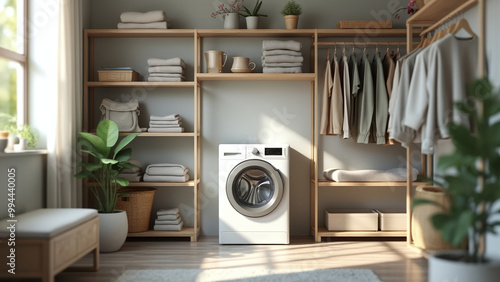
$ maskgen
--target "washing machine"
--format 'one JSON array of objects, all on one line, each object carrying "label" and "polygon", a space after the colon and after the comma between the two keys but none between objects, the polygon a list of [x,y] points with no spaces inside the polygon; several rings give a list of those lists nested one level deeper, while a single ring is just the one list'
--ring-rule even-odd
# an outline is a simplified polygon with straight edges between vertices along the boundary
[{"label": "washing machine", "polygon": [[219,149],[219,244],[289,244],[289,201],[290,197],[289,178],[289,145],[239,144],[220,144]]}]

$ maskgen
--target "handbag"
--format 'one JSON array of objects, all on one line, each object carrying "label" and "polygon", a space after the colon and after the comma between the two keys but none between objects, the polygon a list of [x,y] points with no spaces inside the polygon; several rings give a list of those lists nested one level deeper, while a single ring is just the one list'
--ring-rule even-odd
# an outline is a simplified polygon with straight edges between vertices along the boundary
[{"label": "handbag", "polygon": [[127,102],[119,102],[104,98],[100,106],[101,114],[102,112],[101,120],[111,120],[115,122],[118,126],[120,132],[141,132],[141,129],[138,124],[138,116],[140,115],[139,104],[138,99],[132,99]]}]

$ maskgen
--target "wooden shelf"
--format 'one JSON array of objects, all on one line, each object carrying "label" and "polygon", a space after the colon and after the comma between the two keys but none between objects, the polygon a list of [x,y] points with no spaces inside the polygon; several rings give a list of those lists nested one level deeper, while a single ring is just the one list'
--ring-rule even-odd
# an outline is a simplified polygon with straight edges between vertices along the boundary
[{"label": "wooden shelf", "polygon": [[195,233],[195,229],[192,227],[186,227],[181,229],[181,231],[159,231],[151,230],[143,232],[140,232],[128,233],[127,237],[190,237],[191,241],[195,241],[197,236],[199,232],[199,228]]},{"label": "wooden shelf", "polygon": [[[318,186],[323,187],[376,187],[380,186],[385,187],[383,186],[392,187],[406,187],[408,183],[404,182],[337,182],[325,180],[319,180],[318,185]],[[413,186],[425,185],[428,182],[412,182]]]},{"label": "wooden shelf", "polygon": [[197,73],[197,79],[201,81],[315,81],[315,74],[313,73],[255,73],[220,73],[222,74],[214,73]]},{"label": "wooden shelf", "polygon": [[[183,182],[130,182],[130,184],[126,187],[193,187],[195,186],[195,181],[193,180],[189,180],[191,181]],[[90,182],[90,181],[86,183],[89,186],[97,186],[99,185],[95,182]],[[199,179],[198,181],[196,183],[199,183]]]},{"label": "wooden shelf", "polygon": [[355,39],[360,40],[359,36],[378,37],[393,37],[406,38],[406,29],[318,29],[318,38],[331,37],[355,37]]},{"label": "wooden shelf", "polygon": [[[143,133],[139,133],[138,137],[194,137],[198,134],[193,133],[193,132],[173,133],[164,133],[146,132],[141,132]],[[119,133],[119,136],[127,136],[133,133],[125,132],[121,132],[123,133]]]},{"label": "wooden shelf", "polygon": [[199,29],[195,31],[199,37],[311,37],[315,35],[316,29],[296,29],[292,30],[282,29]]},{"label": "wooden shelf", "polygon": [[428,3],[416,13],[409,18],[408,17],[407,23],[413,24],[417,24],[421,22],[436,22],[444,18],[455,10],[460,6],[465,5],[462,10],[466,10],[471,7],[477,4],[478,0],[455,0],[451,1],[447,0],[435,0]]},{"label": "wooden shelf", "polygon": [[87,87],[133,87],[156,88],[192,88],[196,85],[193,81],[177,82],[147,82],[143,81],[123,82],[96,82],[92,81],[87,83]]},{"label": "wooden shelf", "polygon": [[85,29],[85,35],[89,37],[113,38],[124,37],[129,37],[127,38],[136,37],[194,37],[195,29]]},{"label": "wooden shelf", "polygon": [[328,231],[325,227],[321,226],[318,231],[318,235],[321,237],[407,237],[407,231]]}]

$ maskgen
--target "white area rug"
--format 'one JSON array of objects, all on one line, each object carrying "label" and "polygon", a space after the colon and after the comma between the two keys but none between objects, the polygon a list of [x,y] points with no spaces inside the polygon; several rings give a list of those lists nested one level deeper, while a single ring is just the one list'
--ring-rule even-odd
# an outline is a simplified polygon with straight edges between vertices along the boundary
[{"label": "white area rug", "polygon": [[319,270],[265,269],[237,268],[229,268],[227,269],[173,269],[127,270],[115,281],[119,282],[140,281],[156,282],[163,281],[196,282],[223,281],[246,282],[252,282],[271,281],[276,282],[307,281],[311,281],[352,282],[382,282],[370,269],[323,269]]}]

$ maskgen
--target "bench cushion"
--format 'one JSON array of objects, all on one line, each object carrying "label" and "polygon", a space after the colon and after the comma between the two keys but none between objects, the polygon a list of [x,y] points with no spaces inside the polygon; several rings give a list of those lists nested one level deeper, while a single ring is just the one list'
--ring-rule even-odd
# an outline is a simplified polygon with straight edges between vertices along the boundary
[{"label": "bench cushion", "polygon": [[[16,226],[16,238],[50,238],[91,219],[97,216],[97,210],[93,209],[64,209],[39,209],[18,215],[13,219],[17,219]],[[8,236],[10,232],[7,228],[12,223],[6,221],[10,219],[8,217],[0,222],[0,237],[4,238]]]}]

